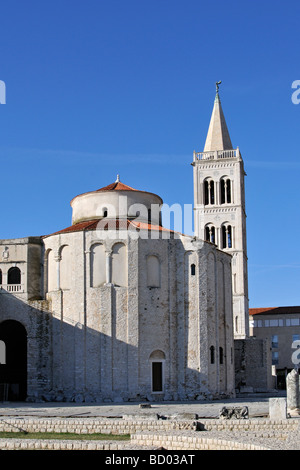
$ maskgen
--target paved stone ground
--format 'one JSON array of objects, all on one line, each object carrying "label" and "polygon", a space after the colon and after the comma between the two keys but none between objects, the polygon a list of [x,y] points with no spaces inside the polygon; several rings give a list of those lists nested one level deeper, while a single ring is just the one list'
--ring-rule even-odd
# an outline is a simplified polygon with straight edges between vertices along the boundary
[{"label": "paved stone ground", "polygon": [[256,396],[250,397],[211,401],[175,402],[151,402],[151,408],[141,408],[139,402],[131,403],[103,403],[99,404],[87,403],[44,403],[6,402],[0,403],[0,416],[11,416],[62,417],[121,417],[125,416],[146,417],[149,415],[158,414],[164,416],[171,416],[196,414],[201,418],[218,418],[220,410],[224,406],[248,406],[249,413],[249,417],[259,417],[267,416],[269,411],[269,400],[270,396]]},{"label": "paved stone ground", "polygon": [[[222,406],[247,406],[249,411],[249,418],[267,419],[269,411],[269,398],[281,396],[285,396],[285,393],[275,394],[271,396],[264,395],[238,398],[219,401],[170,402],[150,403],[151,408],[141,408],[139,403],[26,403],[8,402],[0,403],[0,417],[41,417],[80,417],[84,418],[93,417],[129,417],[135,419],[148,418],[158,414],[169,418],[176,417],[190,419],[194,414],[200,418],[218,418]],[[227,431],[206,431],[204,437],[230,440],[255,444],[274,450],[300,450],[300,415],[299,417],[299,429],[291,433],[287,433],[285,437],[273,430],[267,435],[255,432]],[[125,448],[137,449],[129,444],[124,444]]]}]

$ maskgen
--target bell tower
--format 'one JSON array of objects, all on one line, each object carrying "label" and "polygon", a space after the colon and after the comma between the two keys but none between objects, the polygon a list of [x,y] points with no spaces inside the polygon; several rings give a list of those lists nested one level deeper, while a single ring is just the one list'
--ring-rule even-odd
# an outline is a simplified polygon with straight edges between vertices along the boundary
[{"label": "bell tower", "polygon": [[221,82],[217,82],[215,100],[203,153],[194,151],[193,158],[194,190],[194,212],[195,236],[217,245],[219,249],[226,251],[232,255],[232,283],[233,305],[234,335],[235,339],[241,339],[249,337],[249,317],[248,284],[246,225],[245,196],[244,181],[245,172],[242,157],[238,147],[234,149],[232,145],[221,104],[219,93],[219,86]]}]

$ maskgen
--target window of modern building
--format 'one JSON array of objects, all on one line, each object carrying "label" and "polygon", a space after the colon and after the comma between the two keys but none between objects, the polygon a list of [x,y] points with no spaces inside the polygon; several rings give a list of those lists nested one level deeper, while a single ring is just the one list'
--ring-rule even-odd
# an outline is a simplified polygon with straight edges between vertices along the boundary
[{"label": "window of modern building", "polygon": [[278,348],[278,335],[272,335],[271,346],[273,348]]},{"label": "window of modern building", "polygon": [[279,355],[278,351],[272,351],[272,365],[277,365],[279,362]]}]

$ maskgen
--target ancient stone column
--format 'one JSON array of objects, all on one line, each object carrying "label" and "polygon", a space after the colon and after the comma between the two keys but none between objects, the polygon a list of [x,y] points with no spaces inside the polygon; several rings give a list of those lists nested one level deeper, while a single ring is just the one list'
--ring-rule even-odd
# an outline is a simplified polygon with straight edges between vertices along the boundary
[{"label": "ancient stone column", "polygon": [[288,413],[292,416],[296,416],[300,414],[299,397],[299,376],[298,372],[294,369],[287,375],[286,379],[287,397],[287,409]]}]

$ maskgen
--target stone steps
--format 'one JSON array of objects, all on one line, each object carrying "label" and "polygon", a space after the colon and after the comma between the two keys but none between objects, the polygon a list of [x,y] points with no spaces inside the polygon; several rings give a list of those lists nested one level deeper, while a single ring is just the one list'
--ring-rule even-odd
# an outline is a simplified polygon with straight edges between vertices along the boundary
[{"label": "stone steps", "polygon": [[[0,419],[0,431],[13,432],[55,432],[60,433],[67,432],[87,435],[85,440],[28,439],[15,438],[11,439],[0,439],[0,449],[92,450],[156,449],[163,448],[170,450],[262,450],[269,448],[249,439],[250,434],[255,438],[268,438],[269,442],[273,435],[280,439],[297,430],[300,422],[299,418],[274,421],[261,418],[240,420],[212,419],[199,420],[155,419],[121,419],[109,418],[103,419],[85,418],[81,419],[73,418],[21,418],[9,417]],[[88,439],[90,433],[121,434],[131,434],[131,441],[112,441],[108,439],[104,441],[93,441]],[[242,442],[235,436],[243,435],[247,437],[248,442]]]},{"label": "stone steps", "polygon": [[61,433],[66,432],[82,434],[96,433],[119,434],[134,434],[138,432],[147,431],[155,432],[164,431],[199,431],[203,430],[212,431],[257,431],[280,430],[289,432],[298,429],[300,422],[299,418],[280,420],[261,419],[259,418],[240,420],[212,419],[196,420],[165,419],[148,420],[150,419],[120,419],[110,418],[102,419],[84,418],[80,419],[74,418],[23,418],[9,417],[7,418],[0,418],[0,431],[11,432],[17,432],[21,431],[32,432],[57,432]]},{"label": "stone steps", "polygon": [[144,446],[152,446],[158,448],[163,448],[167,450],[269,450],[269,448],[258,445],[247,443],[248,442],[243,443],[234,441],[234,437],[232,440],[220,437],[218,438],[204,438],[202,433],[197,433],[193,432],[189,434],[177,432],[171,433],[161,433],[155,434],[148,432],[138,433],[132,436],[131,443],[141,447]]}]

